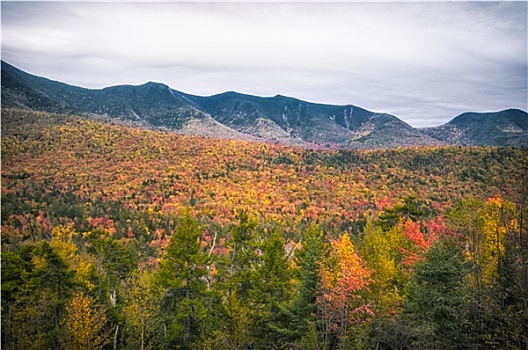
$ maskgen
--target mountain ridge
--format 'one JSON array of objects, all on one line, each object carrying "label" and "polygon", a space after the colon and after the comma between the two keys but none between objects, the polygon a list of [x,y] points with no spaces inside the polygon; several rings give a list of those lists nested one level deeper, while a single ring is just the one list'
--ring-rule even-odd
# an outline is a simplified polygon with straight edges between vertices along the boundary
[{"label": "mountain ridge", "polygon": [[526,146],[528,142],[528,118],[526,112],[516,109],[508,109],[497,112],[484,112],[480,113],[472,112],[466,112],[459,115],[454,118],[447,123],[436,127],[424,128],[423,132],[430,136],[444,141],[449,144],[482,146],[490,144],[509,146],[518,146],[522,145]]},{"label": "mountain ridge", "polygon": [[[139,85],[118,85],[97,89],[87,89],[32,75],[2,61],[2,108],[16,108],[68,114],[99,115],[156,129],[223,138],[259,140],[304,147],[343,148],[365,149],[457,144],[462,145],[497,145],[528,146],[528,116],[526,112],[513,109],[485,114],[487,122],[477,121],[462,122],[466,119],[478,120],[479,116],[468,117],[463,115],[481,115],[470,111],[456,117],[446,124],[431,128],[415,128],[393,115],[373,112],[351,104],[343,105],[333,105],[309,102],[279,94],[271,97],[256,96],[230,91],[208,96],[198,96],[175,90],[163,83],[150,81]],[[500,131],[497,125],[504,125]]]}]

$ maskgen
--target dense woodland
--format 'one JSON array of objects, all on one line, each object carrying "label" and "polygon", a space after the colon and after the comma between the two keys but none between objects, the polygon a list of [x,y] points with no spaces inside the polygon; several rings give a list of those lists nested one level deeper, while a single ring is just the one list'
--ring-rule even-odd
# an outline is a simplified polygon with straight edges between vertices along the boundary
[{"label": "dense woodland", "polygon": [[436,147],[362,151],[346,150],[331,151],[290,148],[272,144],[221,140],[145,130],[68,116],[15,110],[2,110],[2,288],[2,349],[473,349],[528,349],[528,153],[526,149],[482,147]]}]

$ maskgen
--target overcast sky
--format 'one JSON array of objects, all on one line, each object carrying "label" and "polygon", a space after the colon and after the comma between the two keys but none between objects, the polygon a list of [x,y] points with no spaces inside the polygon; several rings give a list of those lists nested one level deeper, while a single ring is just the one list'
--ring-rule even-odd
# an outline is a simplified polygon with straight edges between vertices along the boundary
[{"label": "overcast sky", "polygon": [[210,95],[230,90],[261,96],[285,95],[313,102],[336,104],[353,104],[373,111],[394,114],[415,127],[441,125],[464,111],[495,111],[508,108],[527,109],[527,2],[474,2],[342,3],[136,3],[10,2],[2,1],[2,59],[25,71],[82,87],[97,88],[122,84],[141,84],[148,81],[162,82],[177,90],[198,95]]}]

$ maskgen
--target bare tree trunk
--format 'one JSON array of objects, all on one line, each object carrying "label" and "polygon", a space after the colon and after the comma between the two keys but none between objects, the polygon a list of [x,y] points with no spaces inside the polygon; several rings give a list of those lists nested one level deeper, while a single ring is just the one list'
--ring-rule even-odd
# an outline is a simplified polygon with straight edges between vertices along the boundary
[{"label": "bare tree trunk", "polygon": [[234,263],[236,251],[236,242],[233,246],[233,250],[231,262],[229,275],[230,274],[231,276],[233,273]]},{"label": "bare tree trunk", "polygon": [[119,329],[119,325],[117,325],[116,328],[114,335],[114,339],[113,350],[117,350],[117,342]]},{"label": "bare tree trunk", "polygon": [[144,327],[144,321],[142,318],[141,325],[141,350],[144,350],[144,330],[145,332]]},{"label": "bare tree trunk", "polygon": [[98,301],[101,302],[101,252],[98,252],[97,262],[98,276]]}]

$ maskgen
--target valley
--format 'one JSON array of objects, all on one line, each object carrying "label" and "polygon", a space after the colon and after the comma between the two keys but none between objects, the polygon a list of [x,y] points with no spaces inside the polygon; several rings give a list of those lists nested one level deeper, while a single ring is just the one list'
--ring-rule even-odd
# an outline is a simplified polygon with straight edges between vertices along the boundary
[{"label": "valley", "polygon": [[[233,140],[141,128],[107,117],[100,119],[22,109],[2,109],[2,345],[7,349],[70,348],[76,344],[92,344],[89,348],[158,349],[230,348],[245,349],[291,348],[358,349],[399,347],[417,349],[436,344],[458,348],[488,346],[519,348],[526,346],[525,279],[528,249],[525,228],[528,156],[526,149],[509,147],[482,147],[438,146],[367,150],[328,150],[272,144],[263,139]],[[444,303],[430,303],[431,293]],[[483,274],[475,274],[470,266],[476,266]]]}]

